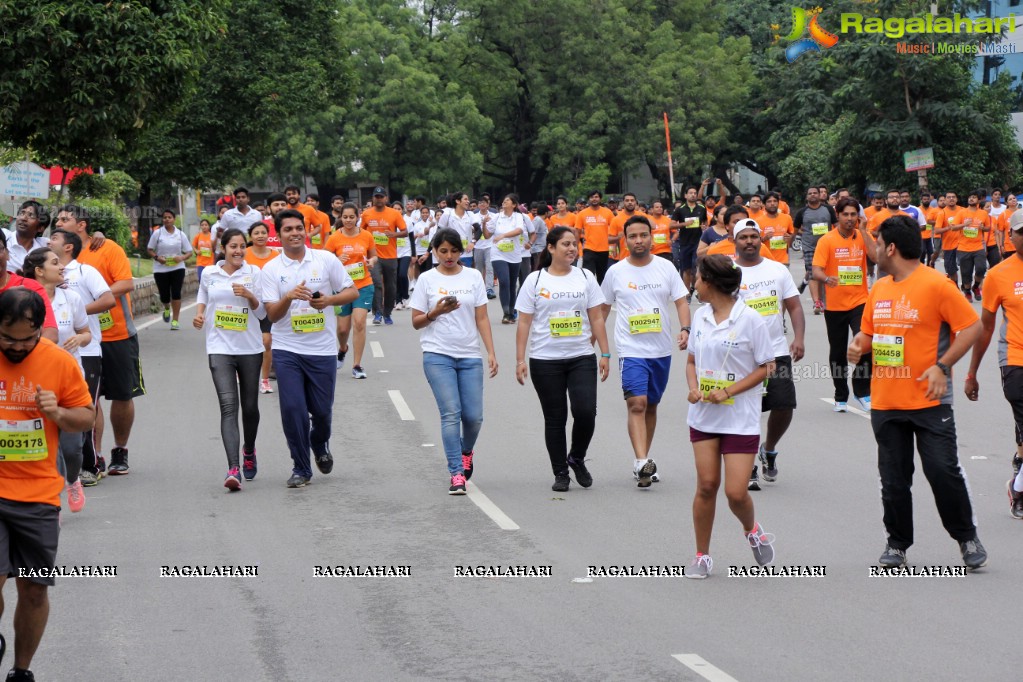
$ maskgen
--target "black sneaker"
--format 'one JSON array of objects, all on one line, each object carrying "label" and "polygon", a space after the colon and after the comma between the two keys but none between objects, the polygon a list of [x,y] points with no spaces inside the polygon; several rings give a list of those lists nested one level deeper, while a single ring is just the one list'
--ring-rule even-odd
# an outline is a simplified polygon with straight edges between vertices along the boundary
[{"label": "black sneaker", "polygon": [[801,282],[800,282],[798,287],[795,288],[799,289],[799,293],[803,293],[806,289],[807,285],[810,284],[810,280],[806,279],[805,279]]},{"label": "black sneaker", "polygon": [[886,568],[893,568],[903,566],[907,563],[906,554],[904,550],[894,548],[887,544],[885,549],[878,561],[880,566]]},{"label": "black sneaker", "polygon": [[107,474],[107,464],[105,458],[97,454],[96,459],[96,468],[97,478],[101,478]]},{"label": "black sneaker", "polygon": [[582,460],[577,461],[569,457],[568,463],[574,473],[577,484],[584,488],[588,488],[593,484],[593,479],[587,468]]},{"label": "black sneaker", "polygon": [[762,467],[763,479],[768,482],[774,482],[779,474],[776,466],[777,452],[771,453],[767,451],[763,443],[761,443],[758,457]]},{"label": "black sneaker", "polygon": [[969,569],[976,569],[984,566],[987,561],[987,554],[978,537],[975,535],[973,539],[959,543],[964,563]]},{"label": "black sneaker", "polygon": [[1017,492],[1013,489],[1014,478],[1009,478],[1007,485],[1008,493],[1010,504],[1010,514],[1017,519],[1023,519],[1023,493]]},{"label": "black sneaker", "polygon": [[116,447],[111,450],[111,464],[109,465],[108,472],[110,476],[121,475],[126,475],[130,473],[128,462],[128,452],[127,448],[120,447]]},{"label": "black sneaker", "polygon": [[287,487],[292,488],[296,488],[305,487],[309,483],[310,479],[304,476],[298,474],[294,474],[287,480]]},{"label": "black sneaker", "polygon": [[466,481],[470,479],[473,473],[473,468],[474,450],[469,452],[463,452],[462,454],[463,474]]},{"label": "black sneaker", "polygon": [[334,461],[328,447],[325,446],[323,453],[314,454],[314,460],[319,471],[323,474],[329,474],[332,470]]},{"label": "black sneaker", "polygon": [[1014,478],[1018,475],[1020,470],[1023,465],[1023,460],[1017,455],[1019,454],[1014,454],[1012,461],[1013,473]]},{"label": "black sneaker", "polygon": [[554,492],[566,492],[569,490],[570,480],[569,475],[566,474],[562,475],[555,476],[555,481],[551,488]]},{"label": "black sneaker", "polygon": [[758,467],[754,465],[748,484],[748,490],[753,491],[760,491],[761,487],[759,481],[758,471]]},{"label": "black sneaker", "polygon": [[17,682],[35,682],[35,678],[33,672],[27,669],[23,670],[13,669],[8,673],[6,679],[8,682],[12,681]]},{"label": "black sneaker", "polygon": [[651,459],[647,459],[643,466],[637,471],[637,486],[641,488],[646,488],[651,487],[653,475],[656,473],[657,469],[655,462]]}]

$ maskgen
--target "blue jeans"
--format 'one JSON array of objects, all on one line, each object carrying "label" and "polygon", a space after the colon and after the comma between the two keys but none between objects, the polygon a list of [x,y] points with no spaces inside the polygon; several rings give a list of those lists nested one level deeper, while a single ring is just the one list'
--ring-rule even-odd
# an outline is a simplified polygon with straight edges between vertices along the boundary
[{"label": "blue jeans", "polygon": [[503,311],[505,316],[512,317],[515,312],[515,296],[520,266],[520,262],[510,263],[498,260],[492,260],[492,266],[499,283],[499,296]]},{"label": "blue jeans", "polygon": [[336,356],[302,355],[278,349],[272,349],[273,364],[276,370],[282,426],[293,462],[293,473],[308,478],[312,477],[310,449],[316,454],[326,451],[331,432],[332,416],[336,379]]},{"label": "blue jeans", "polygon": [[432,352],[423,352],[424,373],[432,390],[440,412],[442,440],[450,475],[463,474],[461,455],[473,451],[482,424],[483,362],[481,358],[456,358]]}]

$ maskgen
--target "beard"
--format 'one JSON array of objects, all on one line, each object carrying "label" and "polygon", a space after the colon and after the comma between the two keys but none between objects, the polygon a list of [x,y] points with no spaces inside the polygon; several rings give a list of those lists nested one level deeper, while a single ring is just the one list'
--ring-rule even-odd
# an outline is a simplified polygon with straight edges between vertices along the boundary
[{"label": "beard", "polygon": [[19,364],[28,356],[31,350],[26,351],[22,350],[17,351],[10,349],[8,350],[3,350],[2,352],[5,358],[12,363]]}]

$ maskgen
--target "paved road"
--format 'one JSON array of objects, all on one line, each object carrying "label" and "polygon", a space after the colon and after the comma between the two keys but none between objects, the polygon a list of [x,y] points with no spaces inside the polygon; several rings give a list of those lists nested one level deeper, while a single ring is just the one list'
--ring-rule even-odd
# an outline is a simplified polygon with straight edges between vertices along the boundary
[{"label": "paved road", "polygon": [[[291,465],[280,429],[278,395],[261,396],[260,473],[240,494],[228,494],[221,484],[225,468],[216,403],[200,334],[189,327],[190,310],[177,334],[160,321],[140,332],[148,396],[138,401],[130,458],[132,474],[91,487],[83,514],[64,513],[59,565],[117,565],[117,578],[58,578],[50,622],[34,667],[39,680],[304,680],[541,679],[594,680],[1004,679],[1006,653],[1014,649],[1015,613],[1008,607],[1023,561],[1022,525],[1008,516],[1005,489],[1012,443],[1011,421],[990,356],[980,375],[983,403],[971,404],[961,397],[962,366],[957,372],[957,416],[963,465],[970,478],[980,533],[991,557],[989,568],[962,578],[871,578],[867,572],[885,545],[870,422],[856,414],[833,415],[827,378],[798,383],[799,410],[781,449],[779,481],[755,495],[758,517],[777,538],[777,563],[827,566],[823,578],[729,578],[728,565],[751,565],[751,555],[722,495],[713,542],[716,574],[709,580],[600,577],[577,583],[591,565],[686,565],[694,553],[690,508],[695,480],[685,423],[684,378],[679,353],[653,448],[664,481],[643,492],[634,486],[619,380],[614,372],[600,390],[597,434],[590,454],[595,487],[555,494],[542,436],[542,418],[533,388],[515,383],[513,327],[493,325],[502,371],[485,386],[485,419],[473,482],[516,529],[504,529],[469,497],[449,497],[435,405],[422,374],[418,341],[407,312],[396,312],[394,327],[370,327],[383,357],[366,356],[367,381],[354,381],[347,368],[339,375],[332,446],[337,462],[333,473],[298,491],[285,488]],[[959,549],[941,528],[928,488],[918,473],[917,542],[908,555],[913,565],[960,565]],[[159,577],[161,565],[258,565],[258,578]],[[455,565],[551,565],[551,578],[454,577]],[[315,565],[410,565],[411,577],[313,577]],[[810,316],[805,365],[828,361],[823,318]],[[388,391],[399,391],[414,419],[402,420]],[[501,319],[495,301],[490,319]],[[10,614],[0,626],[10,633]]]}]

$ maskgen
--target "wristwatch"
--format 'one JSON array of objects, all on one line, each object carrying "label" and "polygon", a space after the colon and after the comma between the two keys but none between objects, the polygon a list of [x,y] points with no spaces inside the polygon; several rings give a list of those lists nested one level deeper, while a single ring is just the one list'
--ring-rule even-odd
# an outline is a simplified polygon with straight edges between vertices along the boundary
[{"label": "wristwatch", "polygon": [[940,362],[936,362],[936,366],[943,372],[946,377],[950,376],[950,371],[951,371],[949,366],[939,361]]},{"label": "wristwatch", "polygon": [[690,333],[691,331],[691,327],[687,326],[683,326],[682,328],[681,326],[680,332],[685,332]]}]

